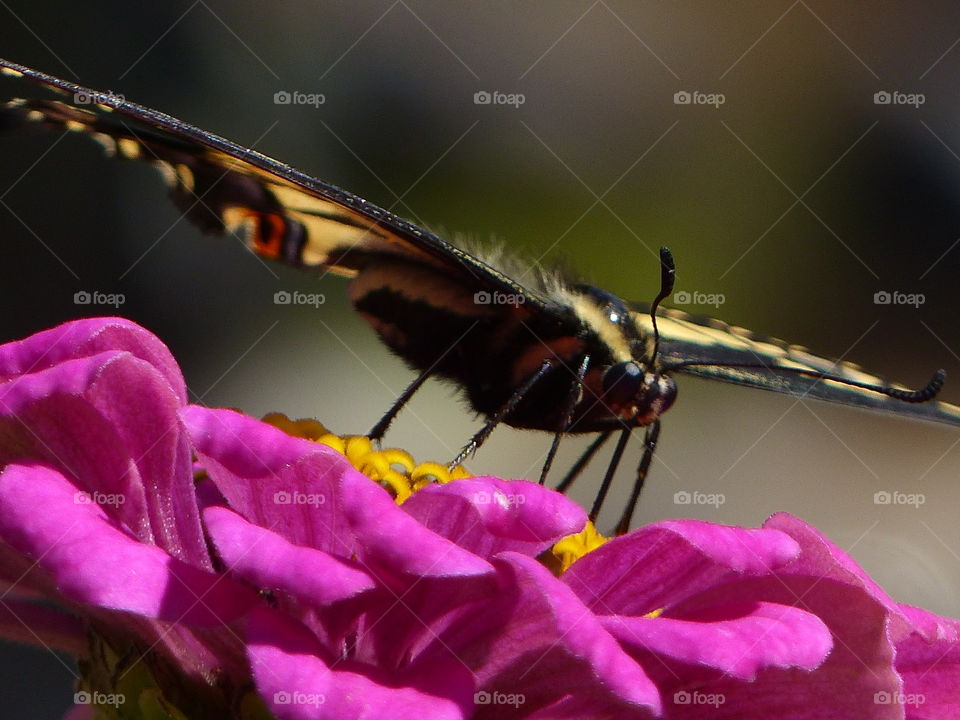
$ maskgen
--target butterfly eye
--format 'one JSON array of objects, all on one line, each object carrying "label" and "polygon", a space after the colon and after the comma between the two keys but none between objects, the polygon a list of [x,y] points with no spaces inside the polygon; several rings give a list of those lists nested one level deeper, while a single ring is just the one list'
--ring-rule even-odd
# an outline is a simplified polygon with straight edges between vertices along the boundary
[{"label": "butterfly eye", "polygon": [[604,373],[602,377],[602,384],[605,400],[615,406],[621,406],[629,403],[636,398],[643,386],[644,372],[635,361],[625,361],[610,366]]}]

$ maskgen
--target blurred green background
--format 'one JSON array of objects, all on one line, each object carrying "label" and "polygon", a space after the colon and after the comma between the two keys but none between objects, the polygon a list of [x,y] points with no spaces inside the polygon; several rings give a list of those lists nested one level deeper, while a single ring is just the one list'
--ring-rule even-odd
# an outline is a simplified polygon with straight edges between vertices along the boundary
[{"label": "blurred green background", "polygon": [[[942,396],[960,403],[960,7],[954,3],[662,2],[405,2],[176,2],[146,6],[106,1],[95,5],[10,2],[0,5],[0,55],[101,90],[111,90],[262,151],[457,239],[498,242],[543,264],[561,263],[623,298],[650,300],[657,290],[656,247],[668,244],[678,261],[678,290],[723,296],[723,305],[685,307],[859,362],[878,374],[918,387],[940,366],[952,376]],[[12,340],[72,318],[115,311],[72,302],[77,290],[125,294],[118,311],[157,333],[177,355],[197,403],[318,418],[340,432],[365,432],[412,377],[347,306],[344,281],[263,265],[234,240],[205,238],[178,217],[153,169],[108,161],[92,142],[44,135],[0,140],[0,287],[7,310],[0,318],[0,341]],[[756,526],[775,511],[790,511],[814,524],[850,553],[897,599],[960,616],[959,433],[945,428],[681,378],[679,402],[665,418],[662,443],[635,523],[680,516]],[[432,383],[399,418],[387,439],[424,459],[448,460],[479,425],[450,388]],[[70,703],[69,671],[47,652],[12,649],[0,692],[10,716],[53,717]],[[473,472],[535,478],[550,437],[502,428],[469,465]],[[323,292],[327,302],[318,308],[273,305],[274,291]],[[874,504],[877,491],[923,493],[920,507]],[[922,307],[874,304],[877,291],[923,294]],[[521,105],[477,105],[473,96],[480,91],[523,94]],[[278,91],[324,94],[320,106],[274,104]],[[677,491],[720,493],[722,505],[677,505]],[[588,505],[604,466],[600,458],[573,495]],[[625,493],[641,449],[631,445],[617,482]],[[721,94],[716,105],[674,102],[677,92]],[[558,466],[569,465],[587,440],[568,440]],[[3,96],[22,94],[22,87],[4,80]],[[890,105],[874,101],[878,92],[891,93]]]}]

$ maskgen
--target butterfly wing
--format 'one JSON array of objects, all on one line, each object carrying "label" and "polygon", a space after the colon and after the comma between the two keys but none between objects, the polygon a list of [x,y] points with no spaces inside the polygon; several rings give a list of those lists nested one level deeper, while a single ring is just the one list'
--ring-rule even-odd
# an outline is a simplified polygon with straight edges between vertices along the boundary
[{"label": "butterfly wing", "polygon": [[[756,334],[748,330],[711,318],[695,316],[676,309],[659,308],[657,324],[660,337],[660,356],[665,366],[687,362],[716,363],[720,365],[688,366],[676,368],[678,373],[783,393],[799,398],[810,398],[875,410],[887,411],[905,416],[960,426],[960,407],[941,402],[908,403],[874,391],[770,368],[723,367],[722,363],[778,365],[833,375],[858,383],[889,386],[887,381],[864,372],[857,366],[849,362],[829,360],[812,354],[804,347]],[[634,321],[646,334],[653,331],[648,305],[633,304]]]},{"label": "butterfly wing", "polygon": [[352,277],[370,261],[392,255],[436,270],[446,278],[455,278],[476,291],[508,293],[525,301],[502,307],[502,311],[528,315],[544,308],[547,300],[490,266],[425,229],[337,187],[321,181],[251,149],[243,147],[160,112],[131,102],[111,93],[101,93],[0,58],[0,74],[25,79],[56,92],[62,99],[17,99],[0,109],[0,129],[29,122],[90,135],[118,157],[156,164],[168,183],[172,199],[190,221],[209,233],[243,232],[250,247],[260,255],[300,267],[313,267]]}]

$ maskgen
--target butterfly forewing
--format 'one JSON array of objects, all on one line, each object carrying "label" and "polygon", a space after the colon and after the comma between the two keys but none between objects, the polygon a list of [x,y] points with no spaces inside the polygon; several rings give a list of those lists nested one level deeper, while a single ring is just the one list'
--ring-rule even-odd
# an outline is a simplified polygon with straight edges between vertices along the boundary
[{"label": "butterfly forewing", "polygon": [[[835,376],[858,383],[887,387],[888,382],[865,372],[853,363],[831,360],[811,354],[806,348],[777,339],[763,336],[712,318],[695,316],[676,309],[659,308],[657,325],[660,335],[660,357],[665,366],[687,363],[703,362],[711,365],[692,365],[678,368],[676,372],[694,376],[783,393],[800,398],[810,398],[956,425],[960,425],[960,407],[941,402],[907,403],[875,391],[780,370],[772,366],[791,367]],[[653,332],[648,305],[637,303],[632,305],[635,323],[645,331]],[[764,369],[736,367],[745,364],[767,365]]]},{"label": "butterfly forewing", "polygon": [[[31,99],[13,101],[5,106],[6,126],[19,119],[88,134],[118,156],[158,165],[170,186],[173,199],[188,218],[206,232],[244,231],[253,250],[267,257],[298,266],[317,267],[351,277],[372,258],[394,255],[435,267],[447,277],[454,276],[475,291],[507,293],[524,300],[498,309],[525,314],[544,308],[544,299],[480,260],[430,232],[348,192],[300,172],[283,163],[154,110],[0,59],[0,68],[7,76],[22,77],[59,93],[63,100]],[[70,102],[78,97],[88,101],[81,107]]]}]

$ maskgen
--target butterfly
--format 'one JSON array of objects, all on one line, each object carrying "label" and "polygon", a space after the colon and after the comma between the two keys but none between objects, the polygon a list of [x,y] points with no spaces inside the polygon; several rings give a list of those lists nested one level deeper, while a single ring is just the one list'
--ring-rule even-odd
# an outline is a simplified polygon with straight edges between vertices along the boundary
[{"label": "butterfly", "polygon": [[539,480],[545,482],[562,436],[592,432],[597,436],[557,487],[564,492],[614,432],[619,438],[589,515],[595,521],[632,431],[643,428],[644,450],[633,487],[615,532],[627,532],[659,438],[661,417],[677,399],[676,375],[688,375],[960,426],[960,408],[934,400],[946,377],[941,369],[919,391],[891,385],[849,363],[823,359],[802,348],[715,320],[659,306],[674,289],[675,265],[669,249],[660,250],[660,290],[652,304],[629,303],[597,287],[571,282],[558,273],[527,266],[501,252],[470,252],[361,198],[264,155],[112,93],[100,92],[0,59],[2,74],[48,88],[58,99],[12,99],[0,111],[0,132],[8,133],[33,124],[91,136],[117,157],[153,164],[162,172],[172,200],[190,221],[207,234],[241,233],[256,254],[299,268],[320,270],[349,277],[348,294],[353,306],[386,345],[418,374],[367,436],[379,442],[398,413],[429,377],[453,381],[485,422],[451,463],[452,467],[474,453],[499,424],[554,434]]}]

